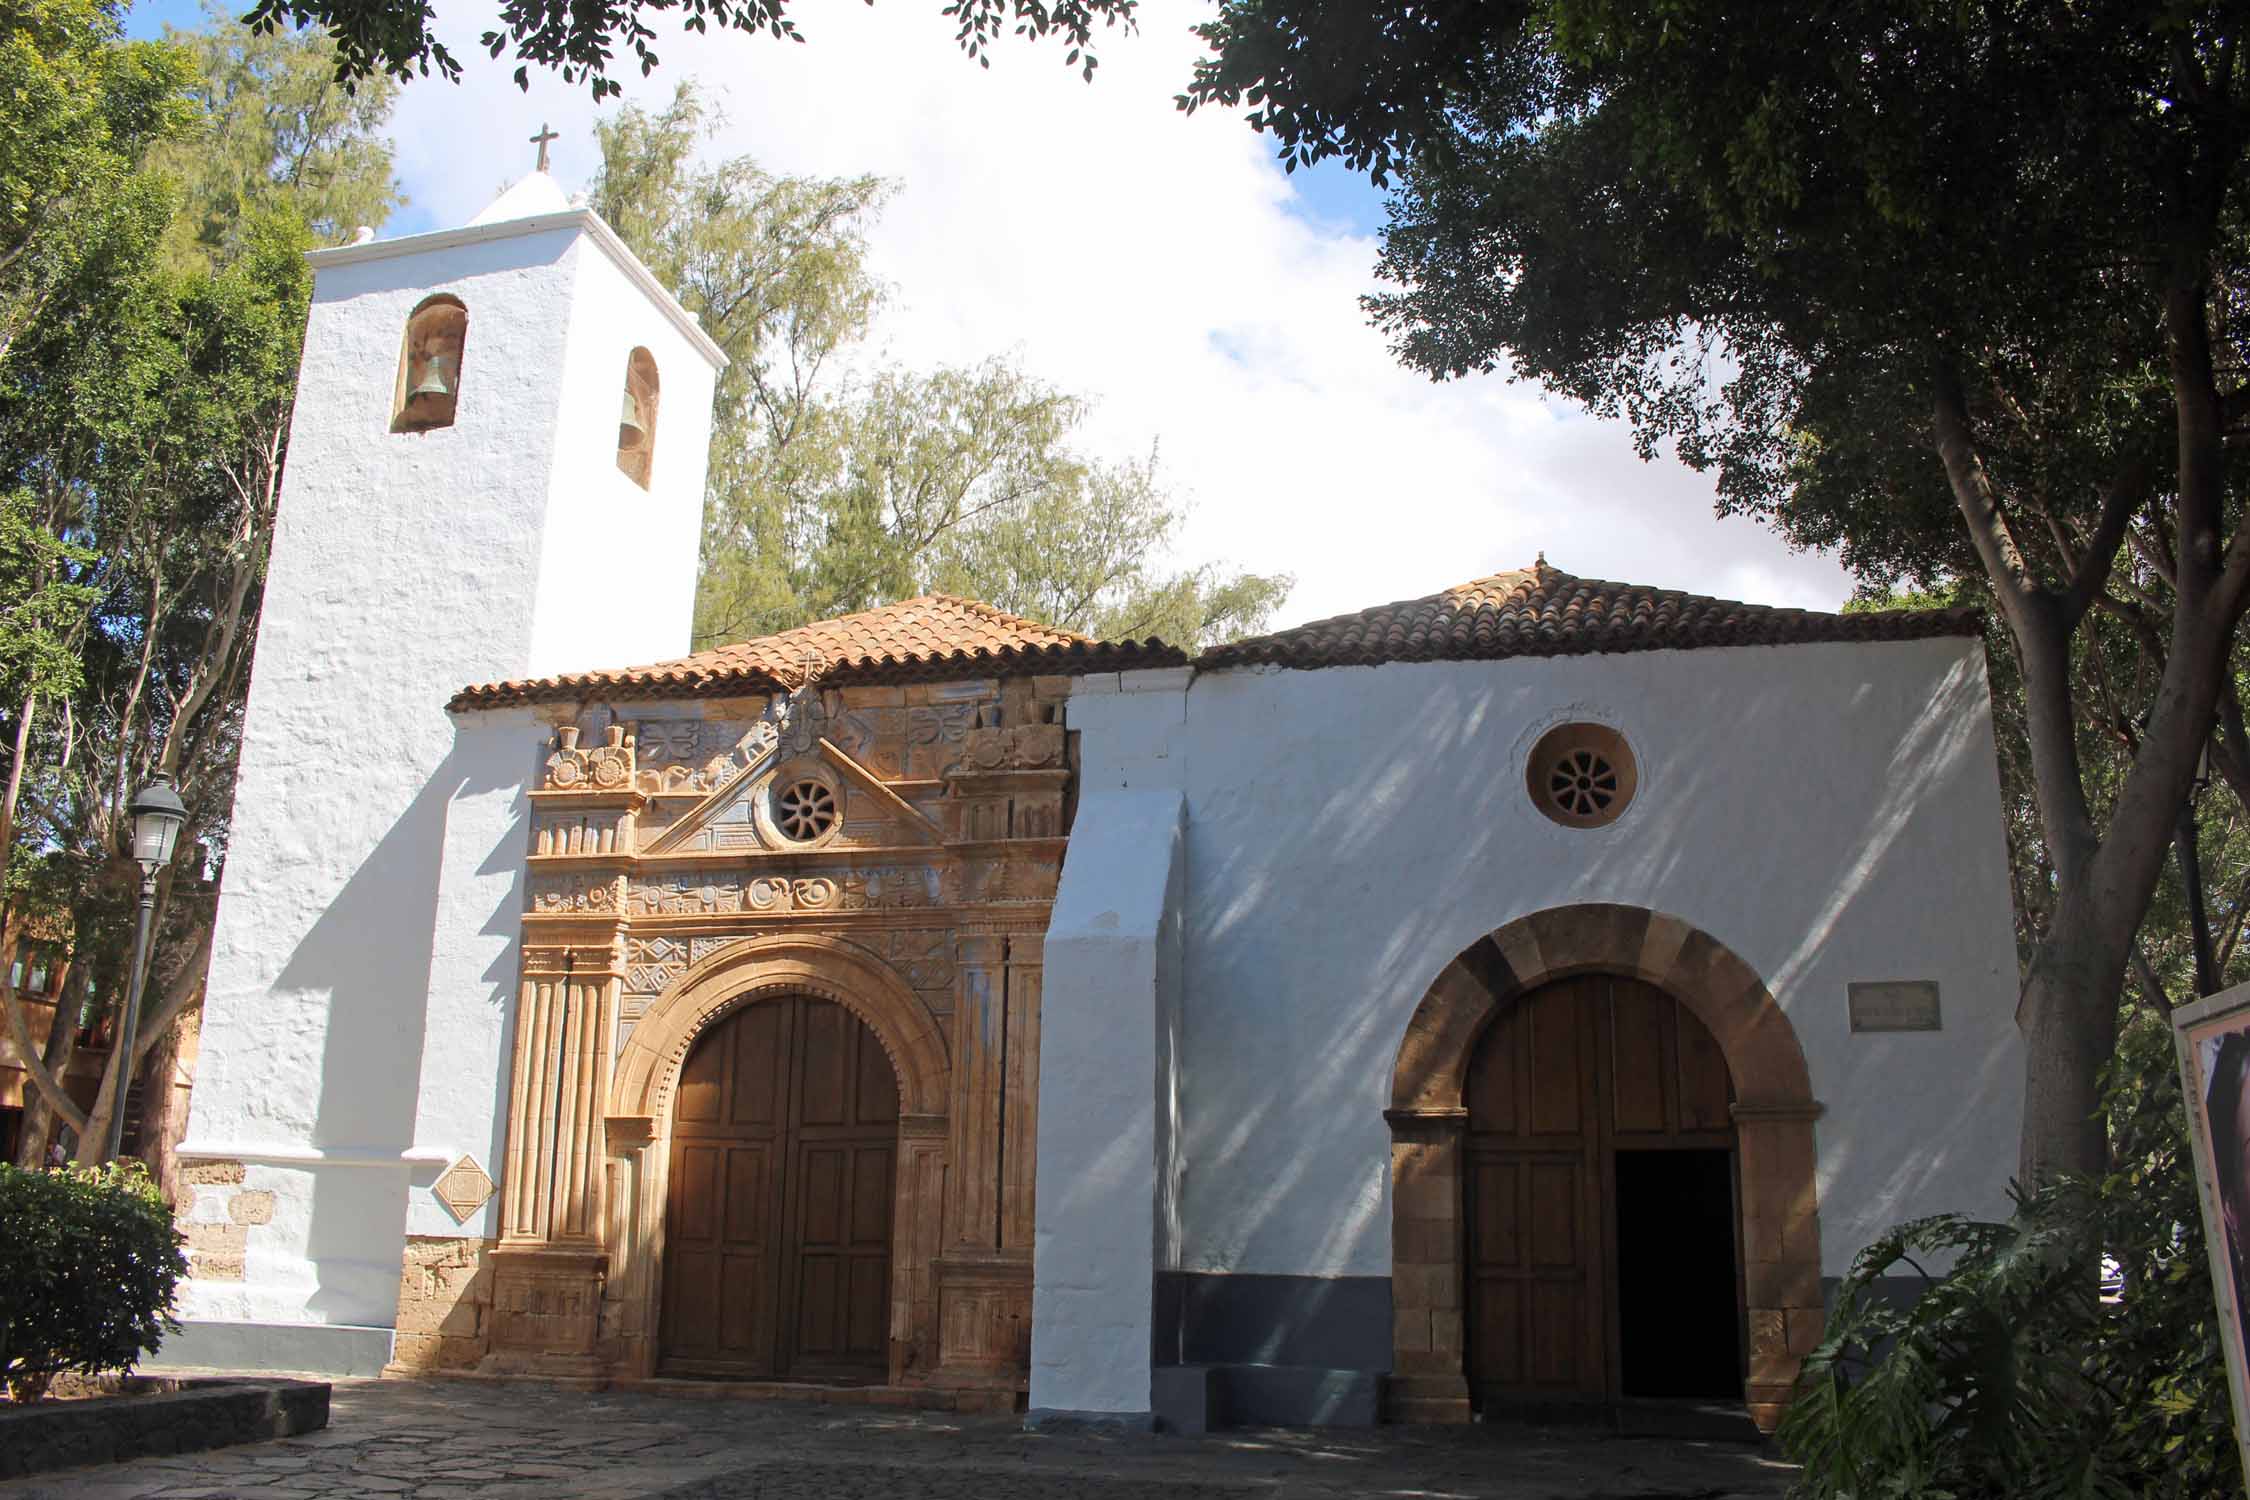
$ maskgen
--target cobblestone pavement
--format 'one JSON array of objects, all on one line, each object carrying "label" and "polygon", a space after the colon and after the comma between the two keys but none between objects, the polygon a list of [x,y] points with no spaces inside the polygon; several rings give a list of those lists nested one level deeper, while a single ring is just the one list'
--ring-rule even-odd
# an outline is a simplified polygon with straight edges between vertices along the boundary
[{"label": "cobblestone pavement", "polygon": [[1769,1450],[1737,1444],[1613,1438],[1598,1433],[1526,1427],[1235,1432],[1197,1438],[1102,1431],[1024,1431],[1020,1419],[615,1393],[577,1394],[536,1387],[437,1381],[337,1381],[330,1428],[314,1434],[204,1453],[69,1470],[0,1484],[0,1500],[621,1500],[1150,1500],[1320,1500],[1348,1496],[1538,1500],[1719,1500],[1782,1496],[1792,1471]]}]

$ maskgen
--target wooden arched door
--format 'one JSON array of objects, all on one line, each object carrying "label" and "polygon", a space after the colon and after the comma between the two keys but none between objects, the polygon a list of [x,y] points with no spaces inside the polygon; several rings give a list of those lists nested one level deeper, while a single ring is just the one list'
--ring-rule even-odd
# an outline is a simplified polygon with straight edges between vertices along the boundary
[{"label": "wooden arched door", "polygon": [[1741,1295],[1730,1082],[1724,1058],[1703,1024],[1667,995],[1638,980],[1591,975],[1557,981],[1526,994],[1498,1016],[1479,1043],[1467,1082],[1468,1372],[1475,1398],[1484,1406],[1531,1400],[1605,1400],[1642,1396],[1741,1396],[1743,1386]]},{"label": "wooden arched door", "polygon": [[660,1368],[663,1373],[745,1378],[880,1381],[886,1375],[891,1213],[899,1104],[895,1074],[873,1031],[843,1007],[816,999],[796,997],[748,1004],[703,1034],[684,1064],[674,1099],[666,1218]]}]

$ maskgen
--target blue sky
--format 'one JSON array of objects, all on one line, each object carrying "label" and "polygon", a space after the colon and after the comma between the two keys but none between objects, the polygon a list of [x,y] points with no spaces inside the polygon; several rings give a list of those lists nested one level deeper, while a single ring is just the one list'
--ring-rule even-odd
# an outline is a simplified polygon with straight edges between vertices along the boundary
[{"label": "blue sky", "polygon": [[[1092,455],[1121,461],[1157,454],[1165,480],[1189,513],[1178,561],[1218,561],[1297,577],[1280,624],[1420,595],[1545,555],[1568,572],[1798,607],[1836,608],[1850,585],[1828,558],[1794,554],[1754,522],[1716,519],[1711,481],[1672,462],[1641,463],[1625,431],[1495,376],[1437,384],[1399,368],[1358,306],[1375,282],[1382,195],[1335,163],[1285,175],[1266,142],[1229,111],[1182,116],[1172,103],[1201,49],[1190,32],[1209,0],[1144,0],[1137,33],[1105,40],[1097,81],[1083,84],[1055,50],[1012,42],[983,70],[959,58],[937,0],[794,0],[805,46],[737,34],[661,37],[656,77],[625,75],[628,102],[660,107],[678,82],[693,80],[725,117],[710,152],[749,155],[777,173],[885,176],[897,189],[869,235],[869,258],[891,295],[857,367],[970,365],[998,356],[1094,404],[1080,440]],[[462,83],[417,78],[404,88],[391,126],[396,166],[412,205],[381,229],[386,237],[464,223],[532,164],[527,137],[545,121],[559,130],[553,170],[567,191],[587,181],[596,111],[586,93],[541,73],[524,92],[476,44],[496,7],[488,0],[436,0],[436,29],[466,65]],[[203,21],[190,0],[145,0],[127,19],[136,36]]]}]

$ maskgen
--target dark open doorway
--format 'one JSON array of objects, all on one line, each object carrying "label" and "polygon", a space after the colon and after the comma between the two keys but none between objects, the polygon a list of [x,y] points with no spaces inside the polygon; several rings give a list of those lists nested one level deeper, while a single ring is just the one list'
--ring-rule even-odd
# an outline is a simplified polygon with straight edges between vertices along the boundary
[{"label": "dark open doorway", "polygon": [[1736,1210],[1731,1152],[1719,1149],[1619,1150],[1614,1156],[1621,1393],[1628,1397],[1740,1398],[1743,1378],[1735,1237]]}]

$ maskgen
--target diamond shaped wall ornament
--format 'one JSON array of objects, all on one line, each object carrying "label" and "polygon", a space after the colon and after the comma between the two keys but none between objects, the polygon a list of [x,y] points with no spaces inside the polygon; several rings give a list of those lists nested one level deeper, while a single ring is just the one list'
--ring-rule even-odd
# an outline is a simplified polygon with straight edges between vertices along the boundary
[{"label": "diamond shaped wall ornament", "polygon": [[458,1222],[466,1222],[495,1192],[495,1184],[472,1157],[464,1155],[451,1165],[433,1184],[433,1193]]}]

